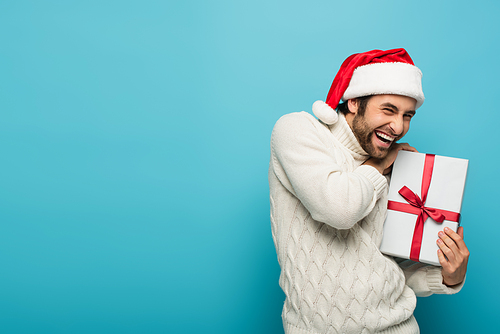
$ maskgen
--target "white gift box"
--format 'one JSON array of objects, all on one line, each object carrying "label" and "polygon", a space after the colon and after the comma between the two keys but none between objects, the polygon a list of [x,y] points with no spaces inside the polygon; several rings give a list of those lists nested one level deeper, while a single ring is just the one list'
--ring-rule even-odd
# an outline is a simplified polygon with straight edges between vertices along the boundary
[{"label": "white gift box", "polygon": [[[431,180],[424,207],[460,213],[468,165],[468,160],[435,155]],[[409,259],[415,227],[419,215],[410,213],[388,209],[383,232],[383,238],[380,248],[381,252],[388,255]],[[389,201],[409,204],[398,192],[405,186],[421,198],[422,181],[426,154],[400,150],[393,167],[388,196]],[[438,247],[436,243],[438,236],[438,232],[448,227],[456,232],[460,223],[444,219],[443,223],[438,223],[429,216],[424,223],[421,246],[419,257],[419,262],[440,266],[437,254]]]}]

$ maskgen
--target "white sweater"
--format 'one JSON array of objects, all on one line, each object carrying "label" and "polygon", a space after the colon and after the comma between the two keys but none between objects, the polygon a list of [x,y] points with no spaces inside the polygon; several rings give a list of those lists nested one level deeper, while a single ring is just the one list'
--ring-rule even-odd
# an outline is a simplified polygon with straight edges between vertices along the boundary
[{"label": "white sweater", "polygon": [[451,289],[442,284],[441,268],[393,258],[380,253],[379,248],[382,237],[382,229],[386,214],[388,180],[373,167],[361,164],[369,157],[360,146],[342,114],[336,124],[328,127],[306,112],[286,114],[276,124],[273,130],[271,142],[271,158],[269,174],[272,234],[281,268],[280,285],[286,296],[282,317],[286,333],[419,333],[413,313],[416,303],[416,296],[427,296],[433,293],[449,294],[458,292],[461,287]]}]

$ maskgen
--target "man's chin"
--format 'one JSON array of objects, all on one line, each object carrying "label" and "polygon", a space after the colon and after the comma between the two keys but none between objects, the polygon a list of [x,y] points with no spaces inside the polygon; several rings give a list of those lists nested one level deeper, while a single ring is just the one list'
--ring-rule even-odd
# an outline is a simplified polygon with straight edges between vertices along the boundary
[{"label": "man's chin", "polygon": [[389,146],[388,147],[384,146],[379,146],[376,141],[372,139],[372,141],[368,141],[368,140],[363,143],[361,143],[361,145],[364,150],[370,157],[378,159],[382,159],[386,157],[393,146],[394,142]]},{"label": "man's chin", "polygon": [[383,159],[388,155],[389,151],[390,148],[386,148],[382,149],[380,148],[376,148],[378,149],[373,149],[372,152],[369,153],[371,157],[378,159]]},{"label": "man's chin", "polygon": [[364,150],[370,155],[370,157],[378,159],[382,159],[386,157],[391,149],[394,145],[394,141],[388,146],[380,146],[378,143],[376,135],[373,133],[371,138],[371,142],[367,143],[368,147]]}]

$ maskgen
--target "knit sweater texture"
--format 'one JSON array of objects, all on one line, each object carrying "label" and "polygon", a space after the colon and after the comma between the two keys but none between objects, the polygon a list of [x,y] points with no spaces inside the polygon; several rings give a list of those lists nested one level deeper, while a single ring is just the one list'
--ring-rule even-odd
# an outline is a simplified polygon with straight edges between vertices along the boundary
[{"label": "knit sweater texture", "polygon": [[383,225],[386,216],[388,179],[371,166],[362,165],[369,157],[359,144],[342,114],[336,124],[329,126],[322,123],[306,112],[287,114],[278,120],[273,130],[271,141],[271,159],[269,173],[272,233],[281,270],[279,283],[286,296],[282,314],[286,334],[333,333],[419,333],[418,325],[413,315],[416,304],[416,296],[427,296],[433,293],[450,294],[458,292],[462,286],[450,288],[442,284],[441,268],[383,255],[379,250],[382,237]]}]

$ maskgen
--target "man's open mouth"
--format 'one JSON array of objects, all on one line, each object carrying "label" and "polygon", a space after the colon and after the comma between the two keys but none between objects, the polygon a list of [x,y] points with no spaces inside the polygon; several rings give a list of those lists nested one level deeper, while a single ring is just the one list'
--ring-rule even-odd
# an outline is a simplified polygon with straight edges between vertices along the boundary
[{"label": "man's open mouth", "polygon": [[383,142],[388,144],[392,143],[395,139],[397,137],[393,137],[381,132],[375,131],[375,133],[378,139]]}]

